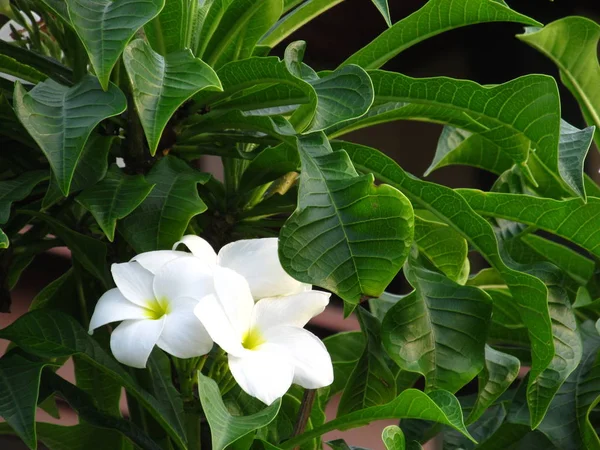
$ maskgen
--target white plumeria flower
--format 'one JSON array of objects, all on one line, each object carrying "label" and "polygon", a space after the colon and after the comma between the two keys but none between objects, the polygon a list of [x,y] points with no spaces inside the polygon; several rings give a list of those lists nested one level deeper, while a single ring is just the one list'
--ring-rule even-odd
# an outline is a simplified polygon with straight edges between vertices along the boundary
[{"label": "white plumeria flower", "polygon": [[[199,298],[214,293],[213,271],[209,265],[188,253],[178,252],[177,258],[171,258],[171,253],[149,252],[149,254],[139,254],[132,262],[112,265],[111,269],[114,280],[117,287],[108,291],[99,299],[90,322],[90,334],[97,328],[111,322],[122,321],[111,334],[110,346],[115,358],[122,363],[137,368],[144,368],[151,352],[155,345],[171,355],[180,358],[189,358],[204,355],[211,350],[213,343],[209,335],[193,313]],[[152,262],[145,266],[136,260]]]},{"label": "white plumeria flower", "polygon": [[[213,340],[227,353],[231,373],[244,391],[268,404],[283,396],[293,383],[311,389],[327,386],[333,382],[333,371],[331,359],[323,343],[315,336],[303,328],[310,319],[323,311],[329,302],[330,293],[312,291],[312,286],[296,281],[284,271],[278,259],[276,238],[247,240],[238,241],[227,245],[216,255],[208,243],[197,236],[185,236],[180,243],[186,245],[194,255],[213,266],[215,293],[201,298],[194,311]],[[170,256],[176,259],[181,253],[173,251]]]}]

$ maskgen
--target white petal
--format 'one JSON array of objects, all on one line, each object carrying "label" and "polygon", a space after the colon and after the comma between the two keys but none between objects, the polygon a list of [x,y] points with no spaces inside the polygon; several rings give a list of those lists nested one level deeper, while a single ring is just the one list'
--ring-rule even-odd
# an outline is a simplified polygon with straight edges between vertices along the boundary
[{"label": "white petal", "polygon": [[133,319],[142,319],[147,318],[146,314],[147,310],[131,302],[125,298],[117,288],[113,288],[101,296],[97,303],[93,314],[90,320],[89,331],[90,333],[97,328],[112,322]]},{"label": "white petal", "polygon": [[283,297],[267,298],[258,301],[255,306],[253,311],[252,326],[256,327],[260,330],[266,330],[274,326],[285,325],[292,325],[298,327],[304,327],[309,320],[314,317],[323,312],[329,301],[330,293],[318,291],[308,291],[302,293]]},{"label": "white petal", "polygon": [[248,330],[251,322],[252,312],[254,305],[254,301],[247,282],[244,277],[230,269],[217,266],[214,269],[214,284],[218,299],[229,319],[233,327],[243,333]]},{"label": "white petal", "polygon": [[244,349],[242,345],[242,331],[233,326],[221,303],[215,295],[208,295],[200,300],[194,310],[194,314],[200,321],[212,339],[217,344],[228,353],[234,355],[239,355],[243,353]]},{"label": "white petal", "polygon": [[156,251],[147,252],[136,255],[131,261],[136,261],[143,267],[154,274],[156,274],[161,267],[168,262],[176,258],[189,255],[188,253],[179,251],[163,250],[158,250]]},{"label": "white petal", "polygon": [[268,405],[272,404],[275,400],[283,396],[291,386],[293,379],[294,369],[285,356],[276,351],[276,349],[269,348],[267,343],[262,345],[259,350],[252,351],[247,349],[241,357],[230,355],[228,359],[230,371],[237,382],[245,392]]},{"label": "white petal", "polygon": [[189,297],[198,300],[203,297],[214,292],[214,286],[212,270],[208,265],[192,255],[186,254],[167,263],[158,271],[154,279],[153,287],[153,291],[158,301],[162,302],[165,300],[172,301],[180,297]]},{"label": "white petal", "polygon": [[247,279],[253,296],[256,300],[268,297],[287,295],[309,290],[311,286],[297,281],[285,272],[279,261],[278,254],[278,238],[264,238],[258,239],[242,240],[228,244],[221,249],[218,256],[218,264],[236,271]]},{"label": "white petal", "polygon": [[144,307],[154,300],[153,283],[154,276],[149,271],[145,269],[137,262],[128,262],[130,263],[112,264],[111,271],[116,285],[123,295],[129,300],[134,303]]},{"label": "white petal", "polygon": [[174,244],[173,249],[174,250],[181,244],[185,245],[191,252],[194,256],[199,258],[206,263],[211,265],[215,265],[217,261],[217,256],[214,250],[210,244],[205,240],[197,236],[193,235],[187,235],[182,237],[182,239]]},{"label": "white petal", "polygon": [[203,325],[194,314],[194,308],[199,302],[192,298],[179,298],[170,304],[171,311],[166,316],[164,327],[157,343],[158,346],[166,352],[176,357],[185,359],[199,356],[207,354],[213,346],[213,342]]},{"label": "white petal", "polygon": [[128,320],[123,322],[112,331],[110,343],[111,350],[116,359],[123,364],[136,368],[145,368],[148,358],[162,331],[165,321],[165,316],[157,320]]},{"label": "white petal", "polygon": [[330,385],[333,381],[333,369],[330,356],[325,346],[315,335],[304,329],[286,325],[278,327],[272,328],[263,334],[268,344],[272,344],[281,348],[291,361],[294,366],[294,375],[293,382],[307,389],[316,389]]}]

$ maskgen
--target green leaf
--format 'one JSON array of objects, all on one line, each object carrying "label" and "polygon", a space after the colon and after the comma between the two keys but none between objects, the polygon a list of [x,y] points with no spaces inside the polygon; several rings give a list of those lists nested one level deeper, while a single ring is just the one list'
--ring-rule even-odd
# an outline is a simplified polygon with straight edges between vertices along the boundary
[{"label": "green leaf", "polygon": [[324,130],[332,126],[336,126],[362,116],[369,110],[374,98],[373,85],[369,76],[361,67],[354,65],[348,65],[320,78],[307,80],[314,89],[317,95],[317,107],[315,111],[310,104],[300,107],[291,118],[292,123],[298,123],[300,129],[306,132]]},{"label": "green leaf", "polygon": [[212,5],[207,15],[200,40],[206,43],[197,55],[213,67],[218,68],[233,60],[249,58],[255,46],[261,38],[279,18],[283,10],[283,0],[240,0],[233,2],[222,0],[215,0]]},{"label": "green leaf", "polygon": [[73,360],[75,368],[75,377],[77,387],[95,400],[95,405],[100,411],[117,417],[121,416],[120,408],[121,386],[112,378],[103,371],[79,356],[74,356]]},{"label": "green leaf", "polygon": [[107,249],[105,245],[100,241],[72,230],[59,221],[45,214],[32,211],[23,211],[23,212],[43,221],[50,226],[52,231],[71,251],[74,257],[86,270],[97,278],[107,286],[108,282],[106,262]]},{"label": "green leaf", "polygon": [[216,382],[198,372],[198,390],[201,403],[211,430],[212,442],[212,450],[222,450],[243,436],[257,429],[265,426],[272,422],[276,417],[281,405],[281,400],[278,400],[271,405],[259,412],[249,416],[232,416],[225,407],[218,386]]},{"label": "green leaf", "polygon": [[110,85],[107,92],[102,90],[96,78],[87,75],[79,84],[70,88],[60,85],[51,79],[35,86],[31,91],[26,92],[19,82],[15,83],[14,101],[15,111],[21,122],[45,154],[56,177],[60,188],[65,196],[69,193],[72,178],[88,137],[99,122],[109,117],[117,115],[125,111],[126,107],[125,97],[115,85]]},{"label": "green leaf", "polygon": [[[376,150],[360,145],[347,145],[346,150],[358,170],[371,172],[380,180],[396,186],[408,195],[414,203],[436,215],[441,221],[451,226],[462,234],[469,242],[498,272],[508,286],[518,306],[520,315],[530,337],[532,353],[532,365],[530,383],[532,383],[551,362],[555,354],[552,333],[552,325],[547,304],[548,291],[543,283],[537,278],[526,273],[514,270],[507,266],[500,255],[497,240],[491,225],[474,211],[460,194],[449,188],[420,180],[415,177],[410,176],[391,159]],[[542,417],[532,417],[532,425],[538,424]]]},{"label": "green leaf", "polygon": [[435,391],[427,394],[415,389],[407,389],[401,393],[391,402],[385,405],[372,407],[358,411],[339,417],[278,445],[283,449],[292,449],[313,438],[338,429],[348,429],[365,425],[371,421],[386,419],[406,419],[410,418],[434,421],[451,427],[470,437],[464,425],[461,408],[456,398],[445,390]]},{"label": "green leaf", "polygon": [[600,214],[600,198],[589,197],[587,203],[583,204],[580,199],[558,200],[513,194],[496,193],[467,189],[458,189],[460,194],[476,212],[482,215],[496,217],[514,221],[533,226],[565,238],[587,250],[594,255],[600,256],[600,236],[598,235],[595,220]]},{"label": "green leaf", "polygon": [[558,154],[559,158],[559,172],[561,177],[574,192],[585,200],[586,196],[584,181],[584,166],[586,157],[594,135],[594,127],[590,127],[580,130],[561,119],[561,129]]},{"label": "green leaf", "polygon": [[385,446],[386,450],[406,450],[406,444],[404,434],[398,426],[394,425],[391,425],[384,428],[382,432],[382,439]]},{"label": "green leaf", "polygon": [[71,70],[54,59],[44,56],[20,46],[3,41],[0,41],[0,53],[6,57],[11,58],[17,61],[21,64],[25,64],[63,84],[71,85],[73,74]]},{"label": "green leaf", "polygon": [[[86,143],[76,166],[73,176],[70,188],[70,193],[77,192],[95,184],[105,176],[108,168],[108,155],[115,138],[112,136],[105,136],[98,133],[92,133]],[[65,197],[64,196],[54,175],[50,177],[50,184],[42,202],[42,208],[46,210]]]},{"label": "green leaf", "polygon": [[420,9],[404,19],[399,21],[345,61],[343,65],[356,64],[366,69],[379,68],[392,58],[413,45],[431,37],[449,30],[469,25],[488,22],[515,22],[529,25],[540,26],[535,20],[511,10],[503,1],[489,0],[430,0]]},{"label": "green leaf", "polygon": [[165,6],[158,15],[144,26],[144,31],[149,43],[156,52],[163,56],[183,50],[190,47],[189,36],[190,32],[188,24],[189,16],[194,13],[190,2],[183,0],[165,0]]},{"label": "green leaf", "polygon": [[[415,243],[419,249],[419,253],[426,256],[439,270],[452,280],[464,285],[465,273],[468,277],[469,262],[467,258],[468,250],[468,245],[465,239],[457,232],[449,226],[440,222],[426,219],[415,215]],[[465,265],[468,267],[465,272]]]},{"label": "green leaf", "polygon": [[206,182],[210,175],[198,172],[181,160],[168,155],[157,163],[146,177],[147,183],[156,185],[151,192],[133,212],[120,221],[119,229],[127,241],[138,253],[152,250],[169,248],[182,237],[191,219],[208,209],[198,194],[197,184]]},{"label": "green leaf", "polygon": [[153,51],[145,41],[138,39],[128,45],[123,54],[123,61],[133,88],[133,98],[149,145],[150,153],[154,155],[158,147],[161,136],[168,122],[179,107],[196,93],[204,89],[215,90],[221,90],[221,85],[216,74],[207,64],[193,56],[190,50],[185,50],[170,54],[164,57]]},{"label": "green leaf", "polygon": [[139,29],[156,16],[164,6],[164,0],[66,0],[70,20],[85,48],[91,63],[103,89],[107,90],[109,86],[109,81],[112,70],[127,44]]},{"label": "green leaf", "polygon": [[13,351],[0,359],[0,415],[11,427],[30,449],[37,449],[37,440],[35,426],[35,412],[37,405],[41,374],[43,369],[49,363],[31,361]]},{"label": "green leaf", "polygon": [[177,421],[175,412],[168,408],[166,404],[158,402],[155,398],[138,386],[128,372],[101,348],[97,342],[71,317],[62,313],[48,309],[42,309],[23,315],[12,324],[0,331],[0,338],[10,340],[27,352],[45,358],[58,358],[76,355],[103,371],[119,383],[143,405],[182,450],[186,448],[184,433]]},{"label": "green leaf", "polygon": [[[492,406],[484,412],[481,418],[467,427],[472,436],[479,442],[485,441],[491,435],[501,426],[507,415],[503,402]],[[463,436],[453,430],[443,430],[443,446],[444,450],[473,450],[479,447],[470,442]]]},{"label": "green leaf", "polygon": [[92,214],[110,241],[113,242],[117,220],[122,219],[131,213],[148,195],[152,190],[154,186],[148,183],[142,175],[129,176],[116,166],[112,165],[105,178],[100,182],[84,190],[76,199],[82,205]]},{"label": "green leaf", "polygon": [[347,381],[337,411],[337,417],[346,414],[373,406],[381,405],[392,401],[396,395],[396,389],[395,377],[385,361],[381,338],[381,323],[364,308],[358,308],[357,313],[363,333],[366,337],[366,345]]},{"label": "green leaf", "polygon": [[542,28],[526,28],[526,33],[516,37],[535,48],[551,59],[559,68],[562,81],[571,92],[577,100],[588,124],[596,126],[596,143],[600,142],[599,134],[600,130],[600,66],[598,62],[597,49],[600,38],[600,25],[589,19],[582,17],[566,17],[551,23]]},{"label": "green leaf", "polygon": [[525,168],[531,146],[537,149],[535,153],[548,170],[558,177],[559,171],[558,149],[560,132],[560,102],[556,81],[551,77],[543,75],[527,75],[497,86],[486,87],[468,80],[458,80],[442,77],[418,79],[391,72],[371,71],[370,75],[375,89],[375,100],[369,112],[361,118],[333,128],[327,132],[333,137],[379,123],[402,119],[422,120],[448,124],[475,133],[500,146],[513,162]]},{"label": "green leaf", "polygon": [[410,202],[397,190],[385,185],[374,186],[372,175],[359,176],[344,151],[333,152],[324,134],[311,134],[297,139],[302,165],[299,193],[298,208],[281,229],[279,245],[279,256],[285,270],[296,279],[323,287],[334,292],[348,302],[356,305],[363,295],[374,297],[379,296],[397,273],[407,255],[413,236],[413,212]]},{"label": "green leaf", "polygon": [[3,54],[0,54],[0,73],[7,74],[33,83],[43,82],[48,76],[36,69],[15,59]]},{"label": "green leaf", "polygon": [[520,363],[518,359],[508,354],[496,350],[491,347],[486,345],[485,350],[485,368],[478,376],[479,390],[477,399],[466,421],[469,424],[476,422],[510,386],[519,374],[520,367]]},{"label": "green leaf", "polygon": [[254,188],[276,179],[290,172],[300,172],[300,162],[298,152],[296,148],[284,143],[276,146],[267,148],[261,152],[249,163],[244,172],[240,182],[241,190]]},{"label": "green leaf", "polygon": [[25,172],[15,179],[0,181],[0,224],[6,223],[9,219],[11,206],[13,202],[17,202],[26,198],[37,184],[48,179],[48,173],[45,171],[31,171],[29,172]]},{"label": "green leaf", "polygon": [[259,43],[266,46],[273,48],[287,37],[311,21],[318,16],[345,0],[310,0],[302,1],[302,0],[295,3],[302,3],[284,16],[265,33]]},{"label": "green leaf", "polygon": [[332,396],[344,389],[351,374],[365,348],[365,336],[360,332],[349,332],[337,333],[324,339],[323,341],[332,360],[334,375],[334,381],[329,387],[329,396]]},{"label": "green leaf", "polygon": [[5,249],[9,247],[9,240],[8,238],[2,229],[0,229],[0,249]]},{"label": "green leaf", "polygon": [[488,295],[477,287],[459,285],[441,274],[419,266],[417,260],[411,257],[405,268],[405,277],[416,290],[390,308],[383,321],[382,328],[383,344],[389,356],[404,370],[420,373],[426,377],[426,391],[441,389],[455,392],[465,385],[479,373],[484,366],[484,350],[488,327],[491,321],[492,304]]},{"label": "green leaf", "polygon": [[[108,447],[115,450],[128,450],[128,446],[124,446],[123,436],[119,433],[109,429],[101,428],[97,428],[84,424],[72,426],[64,426],[41,422],[36,424],[38,440],[41,442],[50,450],[104,450]],[[0,434],[3,432],[0,428]]]}]

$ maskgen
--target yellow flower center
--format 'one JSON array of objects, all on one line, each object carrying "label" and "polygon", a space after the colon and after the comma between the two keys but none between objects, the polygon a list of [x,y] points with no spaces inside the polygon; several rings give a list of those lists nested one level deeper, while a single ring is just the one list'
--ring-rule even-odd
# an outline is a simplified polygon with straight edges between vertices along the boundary
[{"label": "yellow flower center", "polygon": [[147,301],[146,306],[146,315],[149,319],[153,320],[157,320],[161,318],[166,314],[170,313],[170,305],[166,298],[159,301],[158,299],[152,299]]},{"label": "yellow flower center", "polygon": [[249,350],[257,350],[259,346],[266,342],[259,330],[255,328],[251,328],[243,335],[242,339],[242,343],[243,347]]}]

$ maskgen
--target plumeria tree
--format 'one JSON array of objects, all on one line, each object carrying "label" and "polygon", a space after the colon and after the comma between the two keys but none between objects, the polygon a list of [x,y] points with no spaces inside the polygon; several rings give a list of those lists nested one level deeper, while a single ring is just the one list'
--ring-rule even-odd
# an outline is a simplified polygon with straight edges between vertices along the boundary
[{"label": "plumeria tree", "polygon": [[[35,296],[28,313],[0,331],[0,338],[12,342],[0,363],[0,434],[15,434],[32,450],[41,442],[51,450],[104,449],[225,450],[322,449],[326,432],[362,426],[377,419],[396,419],[399,425],[385,428],[381,439],[388,450],[416,449],[436,434],[445,449],[599,449],[600,349],[599,327],[600,187],[582,170],[592,142],[600,143],[600,68],[597,57],[600,25],[581,17],[568,17],[546,25],[509,8],[502,0],[430,0],[417,12],[392,24],[386,0],[373,0],[389,28],[338,66],[318,73],[302,61],[307,47],[300,39],[286,46],[283,59],[270,54],[290,35],[302,37],[302,26],[341,0],[0,0],[4,37],[0,45],[0,282],[0,310],[10,311],[10,290],[36,254],[60,245],[70,248],[72,267]],[[509,21],[526,27],[517,38],[553,60],[561,79],[533,73],[492,87],[448,77],[416,78],[380,69],[385,63],[424,39],[462,26]],[[350,131],[397,120],[419,120],[444,124],[429,172],[450,165],[470,165],[498,176],[491,190],[453,189],[411,175],[377,149],[343,140]],[[327,307],[332,293],[343,301],[345,316],[356,315],[362,330],[318,338],[304,327]],[[75,426],[36,423],[35,408],[55,410],[57,397],[67,402],[80,418]],[[557,81],[564,84],[579,103],[587,128],[580,129],[562,120]],[[202,155],[220,156],[224,169],[222,182],[203,170]],[[384,291],[401,270],[411,288],[402,296]],[[74,383],[55,372],[71,358],[75,366]],[[335,418],[325,418],[324,409],[335,396],[340,400]],[[478,253],[488,268],[472,271],[469,258]],[[348,450],[351,443],[338,440],[325,443],[334,450]],[[119,406],[123,388],[128,408]]]}]

